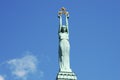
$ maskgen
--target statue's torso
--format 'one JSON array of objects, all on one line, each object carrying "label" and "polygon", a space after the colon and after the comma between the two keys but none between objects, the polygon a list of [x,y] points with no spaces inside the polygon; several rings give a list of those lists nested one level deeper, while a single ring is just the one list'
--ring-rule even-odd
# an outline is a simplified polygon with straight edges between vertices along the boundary
[{"label": "statue's torso", "polygon": [[69,38],[68,33],[66,32],[64,33],[59,33],[59,38],[62,40],[68,40]]}]

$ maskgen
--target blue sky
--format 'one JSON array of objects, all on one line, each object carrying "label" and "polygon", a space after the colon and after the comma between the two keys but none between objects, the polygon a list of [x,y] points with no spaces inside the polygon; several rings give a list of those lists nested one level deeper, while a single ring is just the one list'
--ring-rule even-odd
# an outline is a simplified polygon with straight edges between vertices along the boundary
[{"label": "blue sky", "polygon": [[57,17],[57,13],[62,6],[66,7],[70,14],[69,22],[70,34],[71,54],[70,52],[71,62],[71,67],[73,71],[77,74],[78,80],[120,80],[120,5],[120,1],[118,0],[61,0],[0,0],[0,80],[55,80],[59,68],[58,63],[58,33],[57,35],[58,29],[59,21]]}]

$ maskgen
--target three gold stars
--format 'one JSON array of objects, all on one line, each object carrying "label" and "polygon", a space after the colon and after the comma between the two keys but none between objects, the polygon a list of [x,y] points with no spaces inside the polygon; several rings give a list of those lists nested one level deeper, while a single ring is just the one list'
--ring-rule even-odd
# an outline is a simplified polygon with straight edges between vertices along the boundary
[{"label": "three gold stars", "polygon": [[66,8],[62,7],[58,13],[58,15],[62,15],[63,14],[67,16],[70,14],[66,11]]}]

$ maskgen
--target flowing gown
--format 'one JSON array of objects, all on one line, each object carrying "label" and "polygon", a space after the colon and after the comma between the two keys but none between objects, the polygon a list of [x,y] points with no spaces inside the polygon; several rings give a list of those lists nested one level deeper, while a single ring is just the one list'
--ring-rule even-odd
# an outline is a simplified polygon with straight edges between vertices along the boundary
[{"label": "flowing gown", "polygon": [[69,34],[66,32],[62,33],[61,31],[59,34],[59,40],[60,38],[59,42],[60,40],[59,44],[60,42],[59,47],[59,57],[60,61],[59,59],[60,65],[60,70],[62,71],[66,71],[70,72],[71,71],[70,66],[70,62],[69,58],[70,50],[69,38]]}]

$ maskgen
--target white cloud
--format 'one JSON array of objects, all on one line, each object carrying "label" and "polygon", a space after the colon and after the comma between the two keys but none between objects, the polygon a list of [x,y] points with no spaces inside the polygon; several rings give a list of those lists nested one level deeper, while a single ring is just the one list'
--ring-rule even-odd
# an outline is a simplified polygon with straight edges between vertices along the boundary
[{"label": "white cloud", "polygon": [[38,69],[37,71],[37,65],[38,61],[36,57],[37,56],[31,55],[27,55],[21,58],[13,59],[8,61],[8,63],[10,66],[11,72],[12,70],[12,75],[13,75],[17,78],[24,80],[27,80],[27,76],[28,78],[29,74],[32,74],[37,73]]},{"label": "white cloud", "polygon": [[5,76],[0,75],[0,80],[5,80],[4,77]]}]

